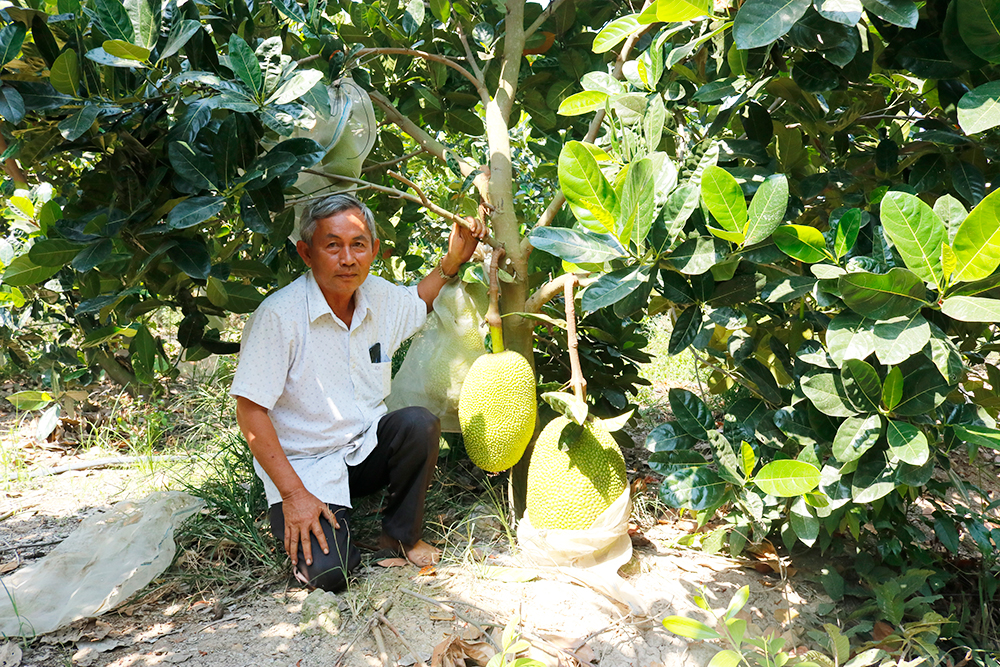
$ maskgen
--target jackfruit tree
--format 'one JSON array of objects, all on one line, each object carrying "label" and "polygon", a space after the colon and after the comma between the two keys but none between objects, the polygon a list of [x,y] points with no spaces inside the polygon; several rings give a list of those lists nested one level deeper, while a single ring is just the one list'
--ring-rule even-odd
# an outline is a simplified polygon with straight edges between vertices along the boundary
[{"label": "jackfruit tree", "polygon": [[[429,0],[210,2],[29,0],[0,10],[0,98],[8,239],[3,249],[3,331],[10,363],[43,364],[58,374],[87,373],[95,362],[124,381],[147,383],[174,367],[178,354],[146,325],[154,313],[179,312],[178,340],[187,359],[231,350],[213,317],[246,310],[303,269],[288,242],[295,205],[316,194],[295,188],[304,169],[322,174],[328,155],[308,130],[334,113],[327,86],[348,78],[369,93],[378,125],[377,140],[356,182],[376,210],[388,255],[382,270],[404,280],[427,266],[433,240],[457,214],[487,216],[494,243],[507,251],[501,304],[504,344],[533,363],[544,391],[567,380],[557,299],[571,274],[588,283],[580,298],[583,359],[594,409],[609,417],[627,411],[643,354],[640,324],[646,315],[666,314],[673,323],[670,353],[693,350],[713,392],[738,392],[720,421],[697,396],[678,389],[670,394],[675,420],[659,426],[648,439],[663,501],[709,516],[723,505],[734,508],[713,541],[737,554],[746,542],[779,532],[786,541],[830,547],[836,534],[851,534],[889,562],[902,562],[928,529],[948,551],[969,540],[987,557],[998,545],[986,522],[996,508],[970,501],[958,508],[947,502],[949,453],[999,447],[1000,374],[995,359],[1000,228],[995,167],[1000,123],[1000,8],[982,0],[652,0],[639,4],[598,0],[507,1]],[[511,476],[523,502],[526,457]],[[925,505],[920,528],[906,518],[917,498]],[[890,531],[900,539],[876,540],[873,533]]]}]

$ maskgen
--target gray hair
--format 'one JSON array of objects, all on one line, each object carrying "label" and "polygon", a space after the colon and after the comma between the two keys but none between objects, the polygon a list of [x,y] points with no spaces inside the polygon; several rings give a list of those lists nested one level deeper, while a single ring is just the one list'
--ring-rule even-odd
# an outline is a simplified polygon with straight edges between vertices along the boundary
[{"label": "gray hair", "polygon": [[366,223],[373,243],[377,238],[377,233],[374,216],[368,207],[354,196],[347,194],[335,194],[315,201],[305,209],[301,218],[299,233],[300,239],[308,245],[311,245],[313,235],[315,231],[317,221],[347,210],[356,210],[360,212]]}]

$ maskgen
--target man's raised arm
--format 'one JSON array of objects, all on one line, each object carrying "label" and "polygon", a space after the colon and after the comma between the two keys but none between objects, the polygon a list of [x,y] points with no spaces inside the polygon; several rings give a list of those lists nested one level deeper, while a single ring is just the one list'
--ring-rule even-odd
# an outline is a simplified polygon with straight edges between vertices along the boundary
[{"label": "man's raised arm", "polygon": [[308,491],[291,465],[281,446],[267,409],[243,396],[236,396],[237,408],[237,421],[253,455],[280,492],[285,523],[284,547],[291,559],[293,566],[297,565],[299,542],[307,565],[312,565],[310,532],[315,535],[325,554],[330,552],[319,519],[323,515],[336,530],[339,525],[329,507]]},{"label": "man's raised arm", "polygon": [[486,226],[476,219],[466,218],[470,223],[471,229],[455,223],[449,237],[448,250],[437,267],[431,270],[421,281],[418,285],[418,295],[426,303],[428,313],[433,309],[433,302],[444,285],[457,274],[461,266],[471,258],[480,240],[486,236],[487,232]]}]

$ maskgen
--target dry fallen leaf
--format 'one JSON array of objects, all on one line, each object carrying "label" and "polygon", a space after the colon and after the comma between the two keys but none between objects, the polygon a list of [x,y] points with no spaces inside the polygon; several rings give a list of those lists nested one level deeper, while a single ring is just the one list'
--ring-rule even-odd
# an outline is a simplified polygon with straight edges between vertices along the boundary
[{"label": "dry fallen leaf", "polygon": [[0,575],[5,574],[11,572],[19,567],[20,563],[16,560],[1,564],[0,565]]},{"label": "dry fallen leaf", "polygon": [[423,566],[419,571],[419,576],[436,576],[436,567],[433,565]]},{"label": "dry fallen leaf", "polygon": [[434,648],[431,659],[431,667],[466,667],[466,660],[472,660],[475,664],[485,667],[494,653],[489,644],[485,642],[468,642],[454,635],[449,635]]},{"label": "dry fallen leaf", "polygon": [[409,565],[409,561],[403,558],[387,558],[377,562],[377,565],[388,568],[391,567],[401,567]]},{"label": "dry fallen leaf", "polygon": [[877,621],[873,627],[872,634],[874,641],[880,642],[896,632],[890,624],[883,621]]},{"label": "dry fallen leaf", "polygon": [[794,609],[785,609],[777,609],[774,613],[775,620],[784,625],[789,623],[799,616],[799,612]]}]

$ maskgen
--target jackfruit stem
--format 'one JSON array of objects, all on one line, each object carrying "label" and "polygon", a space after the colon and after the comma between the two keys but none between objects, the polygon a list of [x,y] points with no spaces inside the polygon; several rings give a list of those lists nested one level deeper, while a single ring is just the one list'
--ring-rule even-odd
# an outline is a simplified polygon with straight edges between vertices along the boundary
[{"label": "jackfruit stem", "polygon": [[501,247],[493,250],[489,276],[489,306],[486,316],[486,322],[490,328],[493,353],[504,352],[502,321],[499,306],[499,286],[498,273],[499,265],[505,254],[505,250]]},{"label": "jackfruit stem", "polygon": [[571,382],[576,398],[582,402],[586,400],[586,381],[583,375],[579,357],[576,323],[574,288],[577,280],[576,276],[572,276],[564,284],[565,310],[567,326],[567,338],[571,369]]}]

